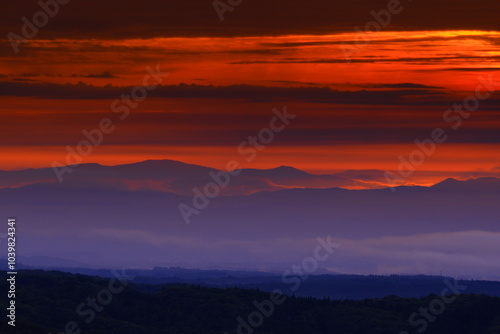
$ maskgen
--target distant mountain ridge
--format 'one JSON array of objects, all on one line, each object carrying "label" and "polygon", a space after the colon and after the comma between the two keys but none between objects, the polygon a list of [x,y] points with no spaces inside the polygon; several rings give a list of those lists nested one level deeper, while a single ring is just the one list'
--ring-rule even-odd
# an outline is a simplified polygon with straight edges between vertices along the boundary
[{"label": "distant mountain ridge", "polygon": [[500,178],[490,177],[484,177],[480,178],[472,179],[462,181],[451,178],[445,180],[432,186],[433,189],[446,190],[458,190],[481,191],[497,191],[500,187]]},{"label": "distant mountain ridge", "polygon": [[[63,182],[61,186],[67,188],[99,188],[156,191],[191,196],[194,187],[200,188],[214,180],[210,177],[210,173],[219,173],[218,169],[170,160],[148,160],[140,162],[113,166],[100,165],[96,163],[82,164],[73,168],[73,172],[64,174]],[[229,185],[221,190],[222,195],[246,195],[263,191],[274,191],[292,188],[318,188],[322,189],[335,187],[349,189],[378,189],[388,187],[384,172],[379,170],[350,170],[328,175],[316,175],[288,166],[281,166],[276,168],[266,169],[242,169],[239,175],[231,177]],[[0,188],[14,188],[27,185],[49,183],[59,183],[52,168],[40,168],[15,171],[0,171]],[[446,186],[451,187],[453,182],[446,180],[434,186],[438,188]],[[495,178],[490,177],[488,181],[492,183]]]},{"label": "distant mountain ridge", "polygon": [[[64,173],[63,178],[63,184],[67,187],[100,187],[135,190],[151,190],[172,193],[182,195],[190,195],[194,187],[202,187],[209,182],[214,182],[209,176],[209,172],[218,173],[218,169],[170,160],[147,160],[142,162],[112,166],[101,165],[96,163],[82,164],[73,168],[73,173]],[[349,174],[344,173],[328,175],[314,175],[289,166],[281,166],[276,168],[266,169],[242,169],[238,176],[232,176],[230,184],[222,190],[224,195],[243,195],[263,191],[274,191],[294,187],[328,188],[332,187],[363,188],[381,188],[381,185],[373,184],[373,180],[384,180],[383,171],[370,171],[371,175],[353,177]],[[42,168],[17,171],[0,171],[0,188],[15,187],[39,183],[58,183],[57,178],[52,168]],[[364,182],[362,178],[366,178],[368,182]]]}]

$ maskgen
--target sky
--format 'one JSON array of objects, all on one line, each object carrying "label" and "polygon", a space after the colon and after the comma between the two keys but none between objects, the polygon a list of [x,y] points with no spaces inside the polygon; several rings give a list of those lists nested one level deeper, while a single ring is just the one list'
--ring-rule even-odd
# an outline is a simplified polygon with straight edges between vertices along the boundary
[{"label": "sky", "polygon": [[[34,36],[21,43],[9,39],[9,32],[22,36],[23,16],[31,22],[41,8],[34,0],[12,4],[0,26],[6,38],[0,53],[0,73],[1,155],[0,170],[10,170],[51,166],[53,162],[66,162],[67,146],[76,147],[84,138],[82,131],[96,129],[103,118],[112,119],[114,129],[83,161],[114,165],[152,159],[171,159],[223,169],[228,160],[239,158],[238,145],[268,126],[275,108],[298,116],[253,159],[242,167],[267,168],[288,165],[311,172],[327,174],[347,169],[375,169],[395,171],[400,167],[399,155],[408,160],[416,147],[415,140],[431,139],[434,128],[442,128],[447,137],[417,169],[416,184],[429,184],[449,176],[497,175],[500,167],[498,127],[499,93],[493,92],[466,118],[454,111],[444,120],[447,110],[475,93],[477,87],[485,82],[500,89],[499,56],[500,31],[495,14],[499,5],[491,1],[414,1],[356,1],[344,2],[308,1],[245,1],[222,14],[223,22],[211,1],[150,1],[139,6],[132,1],[72,1],[52,8],[53,14]],[[123,119],[113,109],[113,102],[143,82],[148,66],[165,73],[160,84]],[[376,16],[382,24],[369,33],[364,32]]]}]

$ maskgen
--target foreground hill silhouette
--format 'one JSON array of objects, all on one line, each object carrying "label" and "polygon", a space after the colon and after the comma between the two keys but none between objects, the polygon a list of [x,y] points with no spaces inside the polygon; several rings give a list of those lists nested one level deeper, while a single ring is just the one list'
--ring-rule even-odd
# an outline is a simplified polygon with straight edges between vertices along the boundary
[{"label": "foreground hill silhouette", "polygon": [[[102,289],[108,289],[109,279],[55,272],[31,271],[21,271],[18,276],[19,290],[17,296],[17,315],[16,334],[61,333],[69,321],[74,321],[82,332],[92,334],[169,334],[180,333],[184,334],[199,333],[209,334],[236,333],[238,316],[244,319],[255,310],[254,301],[261,302],[269,298],[269,292],[232,288],[220,289],[186,285],[172,285],[154,293],[142,292],[129,285],[113,296],[111,301],[95,314],[95,318],[87,324],[84,320],[88,317],[80,317],[75,310],[89,298],[95,298]],[[324,299],[289,297],[280,305],[276,305],[274,311],[254,332],[262,334],[280,333],[301,334],[337,333],[342,334],[376,334],[399,333],[404,330],[416,334],[415,327],[409,326],[408,317],[422,307],[428,307],[437,295],[417,299],[392,296],[378,299],[332,301]],[[425,332],[429,334],[500,334],[500,299],[483,295],[459,295],[454,302],[447,304],[444,312],[428,323]],[[12,333],[4,320],[0,325],[0,333]],[[6,280],[2,277],[0,288],[6,290]],[[0,307],[6,309],[5,299],[1,299]]]},{"label": "foreground hill silhouette", "polygon": [[[292,285],[283,281],[283,273],[275,272],[242,271],[226,270],[208,270],[173,267],[167,268],[157,267],[152,269],[126,269],[127,275],[135,277],[129,281],[138,289],[142,291],[157,292],[172,284],[195,285],[219,288],[237,287],[271,292],[278,289],[289,295],[294,294],[301,297],[328,298],[338,300],[347,299],[360,300],[368,298],[381,298],[391,295],[396,295],[401,297],[418,298],[440,293],[445,285],[444,280],[453,281],[453,278],[441,276],[411,275],[392,275],[388,276],[372,275],[319,274],[312,275],[301,281],[300,290],[291,290]],[[114,276],[112,269],[102,269],[51,267],[32,267],[17,263],[18,269],[54,271],[91,276],[96,276],[111,280]],[[490,296],[500,297],[500,281],[471,280],[461,279],[458,281],[467,287],[465,292],[469,294],[484,294]],[[7,261],[0,259],[0,268],[7,267]],[[291,275],[286,277],[299,277],[296,275]]]}]

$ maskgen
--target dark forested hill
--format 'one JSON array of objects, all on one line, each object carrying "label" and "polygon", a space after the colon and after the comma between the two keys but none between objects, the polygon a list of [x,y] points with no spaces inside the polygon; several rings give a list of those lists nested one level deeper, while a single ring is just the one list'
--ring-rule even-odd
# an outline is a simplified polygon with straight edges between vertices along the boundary
[{"label": "dark forested hill", "polygon": [[[280,333],[315,334],[324,333],[355,334],[420,333],[416,330],[430,334],[500,334],[500,298],[478,295],[447,295],[445,304],[441,296],[433,295],[418,299],[392,296],[378,299],[336,301],[325,299],[280,296],[257,290],[233,288],[220,289],[186,285],[171,285],[158,292],[152,293],[137,290],[124,281],[57,272],[21,271],[17,276],[16,307],[17,316],[15,329],[7,325],[5,318],[0,325],[0,333],[32,334],[47,333],[131,334],[154,333],[184,334],[247,333],[263,334]],[[8,287],[3,273],[0,283],[1,290],[6,291]],[[6,310],[5,298],[1,298],[0,308]]]},{"label": "dark forested hill", "polygon": [[[208,287],[225,288],[234,287],[267,291],[279,289],[288,295],[294,294],[303,297],[358,300],[368,298],[381,298],[391,295],[415,298],[424,297],[430,294],[439,294],[445,285],[444,280],[454,280],[450,277],[421,275],[358,275],[336,274],[311,275],[299,280],[301,285],[294,289],[300,276],[296,273],[290,273],[285,276],[281,273],[271,272],[191,269],[175,267],[164,268],[156,267],[152,269],[126,269],[127,274],[134,277],[130,281],[139,291],[156,292],[173,283],[188,285],[196,285]],[[459,283],[468,286],[463,293],[472,294],[483,294],[491,296],[500,297],[500,281],[474,280],[461,279]],[[53,267],[34,267],[18,264],[19,268],[32,270],[37,269],[57,271],[107,278],[112,278],[113,274],[111,269],[100,269]],[[0,268],[7,268],[7,261],[0,259]]]}]

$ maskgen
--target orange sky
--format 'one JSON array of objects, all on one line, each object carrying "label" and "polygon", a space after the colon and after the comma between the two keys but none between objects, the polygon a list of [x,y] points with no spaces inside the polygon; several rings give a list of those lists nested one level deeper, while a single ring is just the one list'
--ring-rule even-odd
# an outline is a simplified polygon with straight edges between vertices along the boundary
[{"label": "orange sky", "polygon": [[[392,32],[371,33],[369,44],[354,44],[357,34],[352,33],[318,36],[307,35],[301,36],[206,38],[165,38],[118,40],[37,40],[29,43],[26,51],[15,57],[3,57],[0,73],[15,78],[60,83],[76,83],[81,82],[101,86],[108,84],[119,85],[134,85],[142,79],[145,67],[157,64],[172,74],[168,84],[189,83],[221,85],[241,84],[264,85],[301,85],[313,84],[351,90],[359,89],[358,85],[409,82],[419,84],[438,86],[456,90],[467,90],[474,87],[478,74],[488,73],[492,67],[496,68],[500,54],[496,42],[500,37],[500,32],[484,31],[436,31]],[[361,51],[352,54],[352,63],[346,62],[341,43],[346,43],[345,49],[356,47]],[[480,68],[476,71],[459,71],[460,68]],[[115,77],[102,76],[106,72]],[[36,61],[26,61],[35,57]]]},{"label": "orange sky", "polygon": [[[370,34],[370,44],[356,46],[361,50],[347,63],[340,48],[341,43],[352,43],[355,34],[345,33],[317,36],[309,35],[215,38],[160,38],[115,40],[83,39],[36,40],[29,43],[19,55],[1,54],[0,81],[3,86],[0,113],[5,121],[2,125],[1,170],[50,166],[54,160],[63,162],[66,154],[65,145],[76,146],[82,138],[81,130],[94,128],[103,117],[113,118],[116,129],[83,161],[113,164],[165,158],[222,168],[229,159],[244,160],[237,152],[238,144],[268,125],[273,109],[286,105],[290,112],[299,115],[253,162],[244,167],[265,168],[288,165],[315,172],[328,172],[349,169],[397,170],[399,155],[407,156],[415,147],[414,140],[427,138],[435,127],[442,127],[449,135],[449,141],[437,147],[436,151],[419,169],[422,183],[426,182],[424,175],[461,172],[496,173],[500,164],[498,130],[500,123],[497,115],[500,99],[495,94],[456,131],[443,121],[443,113],[455,103],[459,103],[477,87],[480,77],[495,76],[498,66],[500,31],[432,31],[388,32]],[[159,89],[132,111],[129,118],[120,122],[109,108],[112,101],[142,82],[146,66],[157,66],[169,74]]]}]

